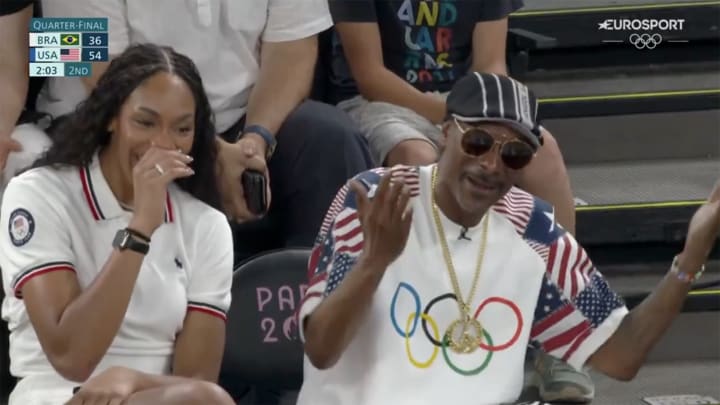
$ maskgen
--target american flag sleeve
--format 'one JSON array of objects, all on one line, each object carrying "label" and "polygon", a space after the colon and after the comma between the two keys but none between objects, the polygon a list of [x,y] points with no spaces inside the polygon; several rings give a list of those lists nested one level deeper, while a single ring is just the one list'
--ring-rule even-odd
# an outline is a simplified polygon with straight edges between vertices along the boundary
[{"label": "american flag sleeve", "polygon": [[[346,184],[337,194],[328,211],[324,220],[312,251],[308,266],[308,288],[302,301],[298,315],[299,336],[304,343],[304,320],[319,304],[341,284],[347,273],[351,271],[362,251],[363,245],[363,235],[361,226],[358,216],[355,193],[351,189]],[[373,191],[373,186],[377,184],[384,171],[376,169],[359,174],[355,179],[369,190]]]},{"label": "american flag sleeve", "polygon": [[531,334],[532,344],[549,354],[568,363],[577,369],[582,368],[591,355],[611,337],[618,327],[628,311],[621,297],[612,290],[607,281],[595,267],[585,251],[569,233],[564,233],[549,244],[543,255],[546,265],[546,272],[539,292]]}]

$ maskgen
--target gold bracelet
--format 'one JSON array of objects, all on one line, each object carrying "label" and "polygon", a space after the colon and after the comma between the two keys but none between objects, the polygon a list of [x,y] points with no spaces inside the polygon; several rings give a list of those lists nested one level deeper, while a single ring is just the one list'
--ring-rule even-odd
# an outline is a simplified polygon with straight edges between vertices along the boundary
[{"label": "gold bracelet", "polygon": [[675,275],[677,279],[685,283],[693,283],[699,279],[702,275],[705,270],[705,265],[703,264],[698,272],[692,273],[685,272],[681,270],[678,265],[678,255],[676,255],[673,260],[670,272]]}]

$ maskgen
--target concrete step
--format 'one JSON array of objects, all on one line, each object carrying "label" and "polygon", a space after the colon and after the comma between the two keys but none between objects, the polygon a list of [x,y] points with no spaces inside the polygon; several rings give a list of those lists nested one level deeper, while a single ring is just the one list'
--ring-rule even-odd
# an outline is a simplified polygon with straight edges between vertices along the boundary
[{"label": "concrete step", "polygon": [[542,99],[548,99],[564,97],[589,96],[644,93],[649,92],[655,93],[699,90],[720,89],[720,65],[716,63],[700,63],[683,65],[648,65],[633,68],[623,67],[608,67],[603,69],[583,70],[566,70],[529,74],[524,81]]},{"label": "concrete step", "polygon": [[674,113],[662,113],[547,120],[543,124],[556,137],[567,165],[573,165],[591,163],[644,160],[714,158],[720,157],[720,109],[715,110]]},{"label": "concrete step", "polygon": [[[712,398],[716,401],[720,401],[720,386],[717,381],[720,374],[720,362],[713,360],[688,360],[651,363],[642,368],[634,380],[630,382],[618,382],[598,373],[592,373],[593,378],[596,385],[596,397],[592,405],[648,405],[642,398],[669,395],[696,395]],[[694,340],[688,340],[677,344],[686,345],[692,345]]]},{"label": "concrete step", "polygon": [[543,10],[566,9],[572,9],[594,7],[606,7],[629,6],[634,6],[652,4],[662,5],[667,4],[697,3],[697,0],[610,0],[585,0],[581,2],[577,0],[534,0],[526,3],[524,10]]},{"label": "concrete step", "polygon": [[682,159],[581,164],[568,167],[572,188],[579,204],[592,206],[600,205],[659,203],[704,200],[709,194],[713,186],[720,178],[720,159],[713,158],[709,159]]}]

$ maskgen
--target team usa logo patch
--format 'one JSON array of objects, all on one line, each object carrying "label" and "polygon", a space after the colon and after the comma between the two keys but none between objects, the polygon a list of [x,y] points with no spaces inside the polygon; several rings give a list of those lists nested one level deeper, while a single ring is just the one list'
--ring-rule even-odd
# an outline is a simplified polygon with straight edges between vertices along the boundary
[{"label": "team usa logo patch", "polygon": [[10,216],[8,229],[11,241],[16,246],[22,246],[28,242],[33,236],[35,228],[35,224],[33,216],[26,210],[21,208],[18,208],[12,212]]}]

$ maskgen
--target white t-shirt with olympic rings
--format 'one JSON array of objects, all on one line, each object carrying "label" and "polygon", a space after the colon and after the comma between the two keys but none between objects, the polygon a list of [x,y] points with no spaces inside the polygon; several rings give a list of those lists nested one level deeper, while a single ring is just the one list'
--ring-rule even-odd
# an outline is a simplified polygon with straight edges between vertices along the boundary
[{"label": "white t-shirt with olympic rings", "polygon": [[[613,292],[574,238],[556,223],[551,205],[515,187],[489,211],[487,247],[475,297],[470,307],[483,328],[483,340],[478,349],[469,354],[457,354],[448,348],[442,337],[459,312],[432,216],[430,188],[431,166],[417,168],[399,166],[391,169],[394,178],[402,177],[413,189],[413,222],[409,240],[403,253],[387,270],[376,292],[364,323],[337,363],[328,370],[318,370],[305,358],[305,379],[297,405],[396,405],[424,403],[450,403],[470,400],[474,404],[496,404],[515,402],[522,391],[526,348],[532,344],[578,368],[612,335],[628,311],[620,297]],[[354,193],[343,187],[328,212],[309,263],[311,278],[299,315],[300,323],[330,294],[340,285],[362,251],[362,234],[357,216]],[[475,271],[482,234],[482,222],[459,238],[462,228],[440,214],[463,296],[467,297]],[[385,169],[374,169],[356,176],[373,193]]]}]

